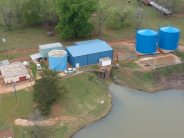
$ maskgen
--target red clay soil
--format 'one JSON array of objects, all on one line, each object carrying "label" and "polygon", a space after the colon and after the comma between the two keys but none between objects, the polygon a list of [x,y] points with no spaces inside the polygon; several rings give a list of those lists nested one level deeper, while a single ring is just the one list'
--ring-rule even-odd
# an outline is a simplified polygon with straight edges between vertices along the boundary
[{"label": "red clay soil", "polygon": [[124,45],[125,43],[134,44],[135,44],[135,39],[127,39],[125,40],[110,41],[107,41],[107,43],[111,46],[115,46]]},{"label": "red clay soil", "polygon": [[16,62],[20,62],[25,61],[30,59],[30,56],[26,56],[24,57],[18,58],[11,60],[8,61],[11,63]]},{"label": "red clay soil", "polygon": [[[5,138],[12,137],[13,138],[12,129],[10,127],[9,129],[3,130],[4,131],[0,130],[0,138]],[[14,138],[15,138],[15,137],[14,136]]]},{"label": "red clay soil", "polygon": [[50,111],[49,117],[57,116],[57,115],[61,114],[62,111],[63,113],[64,109],[62,109],[59,103],[57,102],[59,101],[55,101],[52,106],[51,109],[51,113]]}]

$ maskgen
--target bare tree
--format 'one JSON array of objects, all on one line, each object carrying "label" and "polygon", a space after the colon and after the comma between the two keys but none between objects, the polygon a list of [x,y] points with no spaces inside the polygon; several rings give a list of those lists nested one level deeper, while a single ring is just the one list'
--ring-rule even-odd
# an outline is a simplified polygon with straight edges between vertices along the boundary
[{"label": "bare tree", "polygon": [[100,1],[96,2],[98,3],[98,24],[99,22],[98,31],[98,38],[100,38],[101,32],[101,28],[106,20],[113,12],[113,8],[106,9],[108,8],[105,2]]},{"label": "bare tree", "polygon": [[12,10],[13,9],[6,7],[8,6],[2,6],[4,7],[0,7],[3,19],[5,25],[8,29],[10,32],[12,29],[12,25],[11,18],[13,17]]},{"label": "bare tree", "polygon": [[17,23],[18,23],[20,29],[23,29],[24,26],[23,17],[22,13],[25,5],[27,1],[27,0],[22,1],[16,0],[14,0],[12,1],[14,14],[17,19]]},{"label": "bare tree", "polygon": [[135,18],[136,24],[136,29],[139,29],[141,25],[145,19],[146,13],[146,11],[138,8],[134,10],[133,15],[134,20]]}]

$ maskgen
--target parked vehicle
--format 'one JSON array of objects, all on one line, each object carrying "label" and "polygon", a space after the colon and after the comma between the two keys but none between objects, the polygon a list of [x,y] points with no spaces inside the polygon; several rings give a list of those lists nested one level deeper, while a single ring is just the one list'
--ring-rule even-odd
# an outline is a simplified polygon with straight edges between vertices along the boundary
[{"label": "parked vehicle", "polygon": [[74,68],[69,68],[65,70],[64,69],[64,73],[68,74],[73,72],[77,70]]},{"label": "parked vehicle", "polygon": [[37,63],[37,65],[36,63],[37,69],[38,71],[42,70],[42,69],[41,65]]},{"label": "parked vehicle", "polygon": [[25,61],[22,63],[27,67],[31,66],[30,65],[29,62]]}]

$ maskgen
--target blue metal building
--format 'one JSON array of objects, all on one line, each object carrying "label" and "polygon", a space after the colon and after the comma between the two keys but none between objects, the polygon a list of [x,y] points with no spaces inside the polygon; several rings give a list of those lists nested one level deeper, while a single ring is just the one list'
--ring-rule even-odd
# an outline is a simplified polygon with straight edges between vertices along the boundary
[{"label": "blue metal building", "polygon": [[79,63],[79,66],[85,66],[87,65],[99,63],[99,58],[108,57],[112,59],[113,61],[113,49],[104,41],[96,39],[97,40],[91,40],[87,41],[79,42],[74,43],[74,46],[68,47],[65,48],[68,54],[68,62],[75,68],[77,63]]},{"label": "blue metal building", "polygon": [[53,50],[54,51],[50,51],[48,54],[49,60],[49,67],[51,70],[60,71],[65,70],[67,67],[67,52],[63,50]]},{"label": "blue metal building", "polygon": [[170,26],[168,27],[163,27],[159,28],[159,34],[158,47],[165,50],[177,50],[178,48],[180,37],[180,30],[176,28],[174,28]]},{"label": "blue metal building", "polygon": [[158,51],[157,50],[157,43],[158,33],[155,31],[147,29],[142,29],[144,30],[137,30],[136,35],[136,51],[144,54],[153,54],[154,56],[154,52]]}]

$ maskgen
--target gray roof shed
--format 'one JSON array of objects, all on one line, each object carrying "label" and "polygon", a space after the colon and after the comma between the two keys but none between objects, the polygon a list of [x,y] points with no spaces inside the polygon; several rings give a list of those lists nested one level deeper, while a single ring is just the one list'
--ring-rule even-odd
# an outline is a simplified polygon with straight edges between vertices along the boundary
[{"label": "gray roof shed", "polygon": [[2,66],[9,65],[9,61],[7,60],[2,60],[4,61],[0,61],[0,68]]}]

